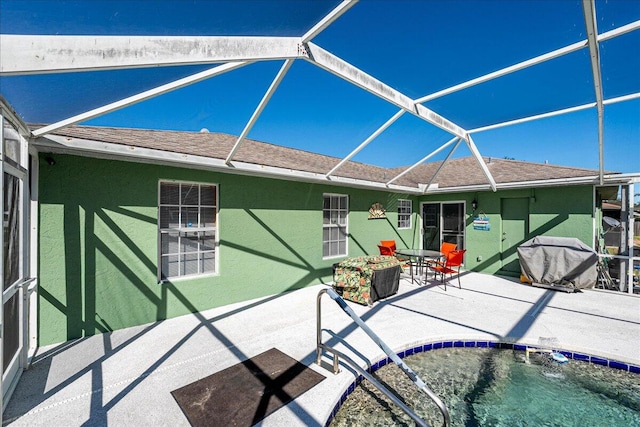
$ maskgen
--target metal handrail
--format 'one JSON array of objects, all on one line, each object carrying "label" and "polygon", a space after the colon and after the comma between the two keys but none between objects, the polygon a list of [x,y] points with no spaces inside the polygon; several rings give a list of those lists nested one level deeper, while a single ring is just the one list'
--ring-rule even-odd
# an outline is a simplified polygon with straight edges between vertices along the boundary
[{"label": "metal handrail", "polygon": [[429,425],[405,404],[394,394],[373,378],[373,376],[343,353],[326,344],[322,343],[321,314],[321,299],[323,294],[328,294],[353,321],[363,330],[408,377],[408,378],[436,404],[440,410],[443,416],[443,426],[448,427],[450,424],[450,416],[448,410],[440,398],[421,380],[417,374],[402,361],[364,322],[346,303],[332,288],[322,289],[318,294],[317,299],[317,356],[316,363],[320,366],[323,350],[333,355],[333,369],[336,374],[339,372],[338,365],[338,357],[342,357],[345,361],[369,381],[394,403],[398,405],[402,410],[421,426],[427,426]]}]

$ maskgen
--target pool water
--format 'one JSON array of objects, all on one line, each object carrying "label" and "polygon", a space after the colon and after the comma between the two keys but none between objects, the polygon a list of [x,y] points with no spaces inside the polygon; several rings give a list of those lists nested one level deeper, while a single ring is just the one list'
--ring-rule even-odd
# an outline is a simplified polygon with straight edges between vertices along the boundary
[{"label": "pool water", "polygon": [[[490,348],[449,348],[430,351],[407,357],[405,361],[447,405],[451,416],[451,426],[557,426],[570,427],[603,426],[640,427],[640,374],[574,360],[562,365],[552,361],[549,354],[530,354],[530,363],[525,363],[525,352]],[[416,425],[410,418],[367,381],[363,381],[349,396],[331,422],[330,426],[371,426]],[[437,408],[393,363],[376,371],[374,375],[387,387],[395,390],[416,413],[432,426],[442,426],[442,416]]]}]

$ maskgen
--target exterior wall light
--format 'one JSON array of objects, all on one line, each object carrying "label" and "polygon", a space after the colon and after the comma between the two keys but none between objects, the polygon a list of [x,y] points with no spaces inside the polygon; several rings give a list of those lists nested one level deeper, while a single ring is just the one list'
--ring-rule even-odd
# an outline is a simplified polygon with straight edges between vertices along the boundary
[{"label": "exterior wall light", "polygon": [[478,203],[476,199],[474,199],[471,203],[472,208],[473,212],[475,212],[478,206]]}]

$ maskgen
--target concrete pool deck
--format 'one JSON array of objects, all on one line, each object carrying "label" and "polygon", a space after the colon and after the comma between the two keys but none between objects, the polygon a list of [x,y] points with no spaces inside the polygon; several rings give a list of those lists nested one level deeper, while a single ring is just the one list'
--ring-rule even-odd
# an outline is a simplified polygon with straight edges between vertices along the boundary
[{"label": "concrete pool deck", "polygon": [[[262,426],[323,426],[345,389],[354,381],[355,375],[341,363],[341,373],[334,375],[328,368],[331,360],[324,356],[324,368],[315,364],[317,294],[325,285],[318,285],[295,291],[231,305],[173,319],[81,339],[40,349],[29,370],[24,372],[3,415],[3,424],[31,426],[40,425],[120,425],[189,426],[188,422],[170,392],[275,347],[327,377],[319,384],[261,422]],[[462,290],[451,282],[446,291],[435,283],[417,285],[403,278],[398,294],[367,307],[348,303],[370,328],[396,352],[422,344],[445,340],[474,340],[503,341],[533,345],[551,343],[556,347],[640,366],[640,297],[591,290],[572,294],[529,286],[501,277],[465,272],[462,277]],[[323,341],[350,355],[364,366],[383,358],[383,353],[329,297],[323,296],[322,305]]]}]

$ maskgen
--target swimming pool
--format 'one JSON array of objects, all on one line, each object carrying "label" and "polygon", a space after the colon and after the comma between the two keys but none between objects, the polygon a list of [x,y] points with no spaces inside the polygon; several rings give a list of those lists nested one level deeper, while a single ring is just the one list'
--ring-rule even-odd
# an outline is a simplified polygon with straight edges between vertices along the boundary
[{"label": "swimming pool", "polygon": [[[529,363],[525,363],[524,346],[493,343],[467,343],[459,341],[433,344],[411,349],[405,362],[444,400],[451,414],[451,426],[640,426],[640,369],[635,366],[577,353],[563,352],[570,360],[565,364],[554,363],[547,354],[531,354]],[[354,383],[343,396],[327,424],[332,426],[415,425],[411,419],[367,382],[363,380],[357,388]],[[397,391],[413,410],[432,426],[442,426],[442,417],[437,407],[404,376],[393,363],[384,360],[372,367],[378,377],[384,384]]]}]

